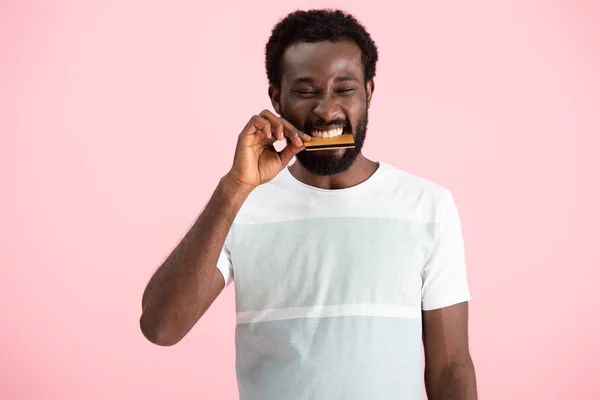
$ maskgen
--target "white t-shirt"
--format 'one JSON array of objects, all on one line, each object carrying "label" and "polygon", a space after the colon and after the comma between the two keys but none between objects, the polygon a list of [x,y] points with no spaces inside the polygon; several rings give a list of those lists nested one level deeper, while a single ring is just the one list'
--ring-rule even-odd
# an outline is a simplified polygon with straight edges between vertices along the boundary
[{"label": "white t-shirt", "polygon": [[463,240],[458,212],[452,194],[443,187],[380,162],[377,171],[365,182],[347,189],[327,190],[306,185],[294,178],[286,167],[274,180],[256,188],[242,206],[227,237],[218,264],[227,284],[234,282],[237,314],[236,339],[236,366],[240,400],[323,400],[424,399],[422,367],[422,311],[444,307],[469,300]]}]

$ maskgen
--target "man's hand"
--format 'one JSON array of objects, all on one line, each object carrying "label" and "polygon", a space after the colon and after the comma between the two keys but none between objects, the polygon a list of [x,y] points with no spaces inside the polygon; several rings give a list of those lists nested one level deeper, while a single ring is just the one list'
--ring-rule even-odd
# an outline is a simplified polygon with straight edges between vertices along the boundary
[{"label": "man's hand", "polygon": [[[258,115],[253,116],[239,135],[232,168],[227,175],[232,178],[242,186],[250,190],[273,179],[290,161],[295,155],[304,149],[304,142],[312,140],[310,136],[298,130],[288,121],[275,115],[268,110],[264,110]],[[273,144],[278,140],[284,140],[287,136],[291,141],[278,153]]]}]

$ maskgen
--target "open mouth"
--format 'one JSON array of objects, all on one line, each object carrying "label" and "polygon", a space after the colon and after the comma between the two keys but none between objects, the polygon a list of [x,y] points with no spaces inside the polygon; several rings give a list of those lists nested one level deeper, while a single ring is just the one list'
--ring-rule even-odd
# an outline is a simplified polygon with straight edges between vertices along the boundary
[{"label": "open mouth", "polygon": [[344,133],[344,128],[342,127],[338,127],[318,130],[320,129],[315,129],[311,130],[311,136],[319,138],[334,138],[340,136]]},{"label": "open mouth", "polygon": [[354,136],[346,130],[345,127],[341,127],[329,127],[326,129],[311,129],[310,133],[313,138],[313,140],[304,143],[306,151],[325,150],[333,150],[355,148]]}]

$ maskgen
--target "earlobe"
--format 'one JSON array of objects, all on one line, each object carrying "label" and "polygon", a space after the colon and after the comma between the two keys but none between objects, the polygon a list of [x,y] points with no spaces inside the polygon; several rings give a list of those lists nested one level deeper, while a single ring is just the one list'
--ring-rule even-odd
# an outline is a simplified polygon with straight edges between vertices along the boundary
[{"label": "earlobe", "polygon": [[280,93],[278,89],[274,86],[273,85],[269,85],[268,94],[271,101],[271,103],[274,109],[277,114],[281,115],[280,104]]}]

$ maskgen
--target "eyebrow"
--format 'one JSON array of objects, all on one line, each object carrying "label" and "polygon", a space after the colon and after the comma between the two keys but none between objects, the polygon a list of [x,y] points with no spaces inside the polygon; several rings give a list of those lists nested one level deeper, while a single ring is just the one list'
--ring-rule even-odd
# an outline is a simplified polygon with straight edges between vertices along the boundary
[{"label": "eyebrow", "polygon": [[335,82],[358,82],[358,80],[356,77],[352,76],[343,76],[341,77],[337,78],[336,77]]},{"label": "eyebrow", "polygon": [[308,77],[300,77],[293,80],[292,84],[307,83],[313,83],[314,81],[314,80]]},{"label": "eyebrow", "polygon": [[[336,84],[337,83],[344,82],[358,82],[357,78],[351,75],[347,76],[342,76],[335,79]],[[313,79],[309,77],[301,77],[294,79],[293,84],[293,85],[301,83],[314,83]]]}]

